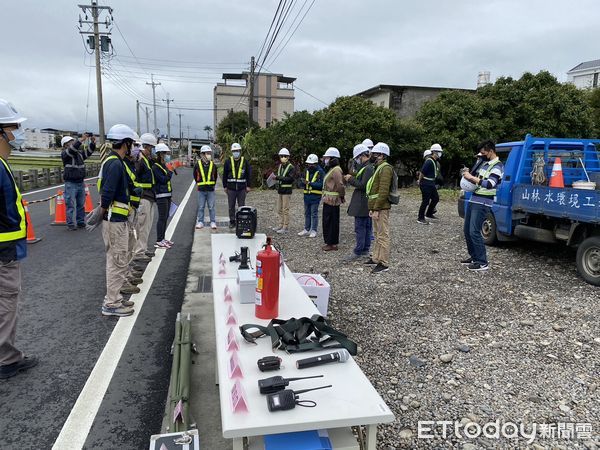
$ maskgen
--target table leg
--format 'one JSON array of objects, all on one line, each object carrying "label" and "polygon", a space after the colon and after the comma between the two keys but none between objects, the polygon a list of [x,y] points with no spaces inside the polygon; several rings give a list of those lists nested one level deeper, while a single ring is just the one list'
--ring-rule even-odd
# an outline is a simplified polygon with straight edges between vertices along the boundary
[{"label": "table leg", "polygon": [[369,450],[376,450],[377,436],[377,425],[375,424],[371,424],[366,427],[366,449]]},{"label": "table leg", "polygon": [[243,438],[234,438],[233,441],[233,450],[243,450],[244,446],[243,445]]}]

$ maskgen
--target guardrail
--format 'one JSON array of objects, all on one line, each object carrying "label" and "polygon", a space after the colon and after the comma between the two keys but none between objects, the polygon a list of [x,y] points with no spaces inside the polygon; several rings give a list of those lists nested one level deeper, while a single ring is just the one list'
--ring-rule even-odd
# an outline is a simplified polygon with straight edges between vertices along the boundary
[{"label": "guardrail", "polygon": [[[49,168],[22,170],[14,170],[13,173],[14,177],[20,191],[24,192],[33,189],[46,187],[61,184],[63,181],[62,175],[63,169],[62,167],[56,167],[54,168]],[[99,172],[101,165],[100,163],[91,163],[86,165],[86,178],[97,176]]]}]

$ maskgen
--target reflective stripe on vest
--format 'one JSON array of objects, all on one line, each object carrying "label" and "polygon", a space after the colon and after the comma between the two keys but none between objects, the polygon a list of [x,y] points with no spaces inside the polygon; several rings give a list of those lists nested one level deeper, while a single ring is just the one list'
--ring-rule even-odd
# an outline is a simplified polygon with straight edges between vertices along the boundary
[{"label": "reflective stripe on vest", "polygon": [[109,212],[109,221],[111,215],[116,214],[126,217],[130,216],[129,215],[130,210],[131,210],[129,205],[121,202],[115,201],[114,200],[108,210]]},{"label": "reflective stripe on vest", "polygon": [[18,213],[20,217],[19,226],[19,230],[15,231],[5,232],[0,231],[0,242],[8,242],[23,239],[27,237],[26,221],[26,217],[22,201],[22,197],[19,190],[13,175],[7,163],[0,156],[0,160],[5,167],[10,177],[14,187],[16,195],[16,200],[15,204]]},{"label": "reflective stripe on vest", "polygon": [[[168,173],[167,169],[166,169],[159,164],[157,164],[155,165],[159,168],[168,176]],[[171,182],[170,179],[167,183],[168,194],[172,192]],[[167,196],[168,195],[162,194],[158,194],[157,193],[156,198],[159,198]]]},{"label": "reflective stripe on vest", "polygon": [[[310,173],[307,169],[306,171],[305,180],[306,182],[304,192],[304,194],[314,194],[321,195],[322,191],[321,190],[317,190],[312,188],[309,183],[309,177]],[[317,169],[313,175],[312,180],[310,180],[311,183],[315,183],[318,178],[319,172]]]},{"label": "reflective stripe on vest", "polygon": [[433,158],[429,158],[429,157],[425,160],[428,161],[428,160],[432,162],[434,167],[434,177],[432,178],[423,176],[422,178],[429,181],[435,181],[438,177],[438,167],[436,162]]},{"label": "reflective stripe on vest", "polygon": [[[281,170],[282,166],[280,165],[278,169],[278,176],[281,177],[285,177],[292,166],[291,164],[288,164],[284,170],[282,175]],[[281,182],[280,181],[279,187],[282,188],[291,188],[292,186],[292,184],[281,184]]]},{"label": "reflective stripe on vest", "polygon": [[238,172],[236,177],[235,161],[233,157],[233,156],[230,157],[231,169],[232,173],[235,178],[231,178],[227,179],[227,182],[235,182],[235,183],[243,181],[245,182],[247,180],[241,180],[241,176],[244,165],[244,157],[241,157],[240,164],[238,168]]},{"label": "reflective stripe on vest", "polygon": [[[141,184],[137,182],[136,181],[136,177],[135,173],[131,171],[130,167],[125,163],[123,163],[123,164],[130,179],[134,187],[143,187],[139,185]],[[140,204],[139,203],[141,199],[141,198],[130,193],[129,197],[130,201],[131,202]]]},{"label": "reflective stripe on vest", "polygon": [[[327,180],[334,170],[339,169],[339,171],[343,171],[342,170],[339,166],[337,166],[328,171],[323,180],[323,189],[325,189],[326,183]],[[339,196],[339,193],[337,192],[323,190],[322,193],[323,195],[332,196]]]},{"label": "reflective stripe on vest", "polygon": [[354,178],[357,179],[360,177],[365,170],[366,168],[366,166],[363,167],[356,173]]},{"label": "reflective stripe on vest", "polygon": [[115,155],[111,155],[105,159],[101,167],[98,175],[97,186],[98,193],[101,193],[101,187],[102,183],[103,171],[104,166],[109,160],[114,159],[120,159]]},{"label": "reflective stripe on vest", "polygon": [[376,199],[379,197],[379,193],[373,194],[371,194],[371,190],[376,176],[379,172],[384,166],[389,165],[389,163],[385,162],[383,162],[378,166],[373,175],[369,180],[367,183],[366,190],[367,195],[369,199]]},{"label": "reflective stripe on vest", "polygon": [[141,154],[142,161],[146,166],[150,172],[152,181],[151,183],[145,183],[139,182],[139,186],[137,187],[140,187],[144,189],[152,189],[152,187],[155,183],[155,179],[151,166],[149,162],[143,154]]},{"label": "reflective stripe on vest", "polygon": [[[485,179],[489,177],[491,173],[494,166],[500,162],[499,158],[494,159],[496,160],[490,162],[490,163],[486,169],[480,168],[478,172],[480,179]],[[489,189],[478,186],[474,193],[474,194],[484,196],[489,196],[491,197],[496,195],[496,189]]]},{"label": "reflective stripe on vest", "polygon": [[208,169],[208,173],[206,176],[205,174],[202,162],[199,159],[198,164],[198,165],[201,177],[201,181],[197,183],[197,186],[211,185],[215,185],[217,181],[211,181],[211,177],[214,165],[213,166],[213,161],[210,161],[209,167]]}]

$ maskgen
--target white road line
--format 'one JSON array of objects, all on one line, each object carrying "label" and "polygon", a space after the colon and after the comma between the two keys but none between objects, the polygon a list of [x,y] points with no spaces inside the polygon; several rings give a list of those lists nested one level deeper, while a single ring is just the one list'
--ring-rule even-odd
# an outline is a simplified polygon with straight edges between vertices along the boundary
[{"label": "white road line", "polygon": [[[166,251],[157,250],[155,256],[145,269],[144,276],[144,283],[140,284],[141,291],[131,296],[131,300],[135,302],[135,312],[132,316],[119,319],[92,371],[60,432],[53,446],[53,450],[82,449],[94,421],[132,330],[159,268]],[[166,232],[166,239],[171,239],[195,186],[193,181],[169,225]]]},{"label": "white road line", "polygon": [[[22,196],[25,196],[34,194],[47,191],[49,190],[56,189],[60,187],[64,187],[64,184],[59,184],[61,185],[57,185],[42,189],[30,192],[23,193]],[[84,181],[88,181],[93,180],[98,178],[97,176],[95,177],[86,178]]]}]

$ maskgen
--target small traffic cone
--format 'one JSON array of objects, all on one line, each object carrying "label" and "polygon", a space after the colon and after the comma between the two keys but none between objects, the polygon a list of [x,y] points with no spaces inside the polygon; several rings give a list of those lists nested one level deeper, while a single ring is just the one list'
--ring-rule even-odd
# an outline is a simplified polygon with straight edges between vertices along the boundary
[{"label": "small traffic cone", "polygon": [[55,216],[55,220],[50,225],[66,225],[66,209],[65,200],[63,195],[63,191],[59,190],[58,192],[58,196],[56,199]]},{"label": "small traffic cone", "polygon": [[86,196],[85,200],[85,204],[84,209],[85,207],[85,213],[88,213],[92,212],[94,208],[91,196],[89,189],[89,188],[86,184],[85,188],[85,192]]},{"label": "small traffic cone", "polygon": [[549,187],[564,188],[564,180],[562,170],[562,165],[560,157],[556,157],[554,162],[550,179],[549,183]]},{"label": "small traffic cone", "polygon": [[36,238],[34,229],[30,216],[28,206],[28,202],[25,200],[23,200],[23,204],[25,212],[27,225],[27,243],[29,244],[33,244],[38,242],[42,239],[40,238]]},{"label": "small traffic cone", "polygon": [[169,171],[172,171],[173,169],[173,165],[171,163],[167,163],[166,166]]}]

